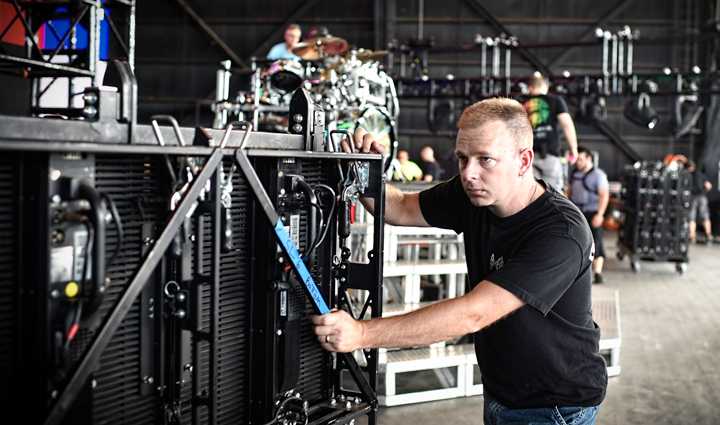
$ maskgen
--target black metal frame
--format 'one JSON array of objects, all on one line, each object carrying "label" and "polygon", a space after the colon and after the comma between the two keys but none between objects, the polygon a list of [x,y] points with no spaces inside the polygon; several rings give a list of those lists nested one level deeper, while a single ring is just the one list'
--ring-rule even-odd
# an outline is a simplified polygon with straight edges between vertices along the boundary
[{"label": "black metal frame", "polygon": [[[315,123],[312,132],[302,135],[239,132],[229,129],[225,132],[203,128],[174,130],[168,127],[161,127],[159,133],[168,143],[161,147],[151,126],[136,126],[133,138],[131,131],[132,119],[124,119],[116,107],[122,105],[117,96],[129,96],[129,91],[120,89],[119,93],[111,91],[94,91],[98,95],[97,108],[101,111],[94,120],[53,120],[34,118],[0,116],[0,125],[4,130],[0,138],[0,151],[117,154],[149,154],[204,158],[202,167],[169,217],[160,235],[149,246],[145,258],[120,298],[106,317],[49,411],[44,424],[60,424],[86,385],[111,339],[135,302],[164,263],[168,249],[201,195],[209,199],[199,204],[198,211],[211,217],[211,271],[206,273],[196,270],[196,276],[211,287],[211,311],[218,306],[218,278],[221,230],[220,221],[220,177],[218,171],[226,158],[236,161],[247,153],[250,158],[268,157],[281,159],[288,156],[329,161],[339,167],[348,167],[353,161],[369,161],[373,172],[366,195],[375,199],[374,248],[367,264],[354,264],[344,256],[329,275],[341,282],[339,296],[333,290],[329,295],[331,304],[345,302],[343,292],[352,287],[370,291],[364,311],[372,305],[372,317],[380,317],[382,309],[382,257],[384,202],[383,158],[379,155],[326,152],[314,133],[322,133],[322,122]],[[312,423],[347,423],[362,415],[368,415],[372,424],[376,422],[377,350],[365,351],[367,366],[359,367],[351,355],[341,355],[334,361],[334,356],[327,352],[324,366],[334,371],[336,385],[326,401],[310,410],[323,417]],[[201,423],[201,409],[207,409],[209,423],[216,423],[218,401],[213,389],[217,387],[216,374],[212,366],[217,364],[218,325],[216,316],[211,322],[208,331],[194,330],[193,337],[208,342],[211,357],[209,375],[210,381],[202,395],[198,379],[193,379],[193,423]],[[360,389],[360,393],[341,388],[343,370],[349,371]],[[303,123],[313,122],[314,106],[304,107]],[[193,367],[198,368],[199,349],[196,343]],[[182,146],[180,137],[193,141],[193,146]],[[207,181],[211,181],[212,193],[205,193]],[[342,402],[347,398],[357,401],[349,406]],[[196,240],[196,251],[201,250],[202,240]],[[245,180],[252,180],[252,175],[244,173]],[[255,195],[260,195],[261,185]]]}]

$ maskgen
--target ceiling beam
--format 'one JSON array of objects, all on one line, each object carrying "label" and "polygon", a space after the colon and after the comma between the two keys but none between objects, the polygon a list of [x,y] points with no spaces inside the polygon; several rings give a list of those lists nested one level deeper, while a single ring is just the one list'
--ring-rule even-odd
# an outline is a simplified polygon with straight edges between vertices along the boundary
[{"label": "ceiling beam", "polygon": [[181,7],[192,17],[201,28],[224,52],[238,65],[242,68],[248,68],[240,58],[209,26],[184,0],[176,0]]},{"label": "ceiling beam", "polygon": [[[618,15],[626,10],[636,0],[619,0],[608,12],[597,21],[586,29],[576,40],[581,41],[591,35],[594,36],[596,28],[604,26]],[[558,66],[563,63],[565,59],[577,49],[577,47],[570,47],[566,49],[553,59],[552,59],[548,65],[550,68]]]},{"label": "ceiling beam", "polygon": [[[486,20],[491,27],[497,31],[503,33],[508,37],[514,36],[490,11],[480,4],[479,0],[465,0],[466,3],[477,13]],[[536,56],[528,50],[523,48],[518,48],[518,53],[539,71],[544,75],[551,76],[553,71],[546,65]]]}]

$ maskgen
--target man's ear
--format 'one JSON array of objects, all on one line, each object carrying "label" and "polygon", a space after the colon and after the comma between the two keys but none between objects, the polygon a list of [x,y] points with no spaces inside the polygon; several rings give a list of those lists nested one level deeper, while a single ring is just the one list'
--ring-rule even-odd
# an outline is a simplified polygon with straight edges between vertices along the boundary
[{"label": "man's ear", "polygon": [[524,148],[520,153],[520,175],[523,176],[529,171],[531,170],[533,158],[534,158],[534,153],[533,149],[529,148]]}]

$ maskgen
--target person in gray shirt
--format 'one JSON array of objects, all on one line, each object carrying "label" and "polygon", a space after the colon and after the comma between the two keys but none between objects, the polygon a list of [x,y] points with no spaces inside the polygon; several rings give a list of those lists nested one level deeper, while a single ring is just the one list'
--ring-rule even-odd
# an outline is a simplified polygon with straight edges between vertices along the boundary
[{"label": "person in gray shirt", "polygon": [[594,283],[600,284],[605,282],[602,272],[605,254],[603,242],[603,228],[604,216],[609,200],[609,187],[606,173],[593,165],[593,150],[583,146],[578,146],[578,154],[576,164],[576,170],[572,173],[568,187],[565,194],[583,213],[592,231],[595,247],[595,258],[593,262],[593,271],[595,275]]}]

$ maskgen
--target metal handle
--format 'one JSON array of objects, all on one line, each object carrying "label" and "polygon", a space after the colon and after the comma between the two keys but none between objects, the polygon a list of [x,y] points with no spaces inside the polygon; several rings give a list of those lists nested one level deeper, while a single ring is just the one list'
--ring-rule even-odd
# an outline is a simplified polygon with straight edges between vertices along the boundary
[{"label": "metal handle", "polygon": [[354,135],[349,131],[347,130],[332,130],[330,133],[330,139],[333,144],[335,144],[335,148],[336,152],[340,152],[338,145],[335,142],[334,135],[339,133],[347,136],[349,140],[349,144],[351,151],[351,153],[355,153]]},{"label": "metal handle", "polygon": [[[165,143],[158,124],[158,120],[162,119],[170,121],[174,128],[180,144],[184,147],[184,140],[180,132],[179,126],[175,118],[171,116],[167,115],[155,115],[151,117],[152,122],[151,123],[155,134],[158,141],[159,145],[164,147]],[[168,155],[165,155],[166,163],[171,180],[174,185],[178,180],[176,174],[172,166],[172,164]]]},{"label": "metal handle", "polygon": [[231,132],[235,124],[236,125],[246,125],[246,132],[241,143],[239,148],[243,149],[247,141],[252,130],[252,124],[247,121],[235,121],[228,123],[226,131],[220,144],[220,148],[225,148]]},{"label": "metal handle", "polygon": [[157,123],[158,120],[165,120],[170,122],[173,127],[180,146],[186,146],[185,141],[181,133],[179,125],[177,121],[173,116],[167,115],[152,115],[151,118],[153,127],[158,141],[161,146],[165,146],[164,141]]}]

